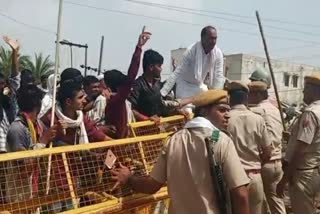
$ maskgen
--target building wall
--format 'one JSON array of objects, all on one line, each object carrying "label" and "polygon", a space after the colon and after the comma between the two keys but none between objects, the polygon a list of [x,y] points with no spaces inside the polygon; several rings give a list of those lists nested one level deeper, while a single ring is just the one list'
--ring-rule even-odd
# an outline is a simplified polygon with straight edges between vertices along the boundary
[{"label": "building wall", "polygon": [[[272,60],[272,65],[279,94],[281,100],[289,104],[298,104],[302,103],[303,95],[302,95],[304,80],[304,76],[319,72],[320,72],[320,68],[313,66],[300,64],[296,64],[284,61],[276,60]],[[240,54],[235,55],[230,55],[226,56],[227,60],[227,66],[229,70],[227,76],[229,78],[232,80],[238,79],[241,80],[248,80],[251,74],[255,68],[265,68],[268,72],[268,66],[267,61],[265,58],[248,55]],[[273,85],[269,92],[271,96],[275,97]],[[239,57],[241,57],[241,66],[239,61]],[[240,77],[238,74],[240,69]],[[289,79],[285,82],[285,78]]]},{"label": "building wall", "polygon": [[165,73],[163,71],[162,75],[162,79],[164,80],[167,79],[173,70],[172,61],[174,59],[175,59],[178,66],[181,62],[183,55],[186,50],[186,48],[178,48],[180,49],[171,50],[170,68],[170,71]]},{"label": "building wall", "polygon": [[[177,65],[179,65],[181,62],[183,55],[186,50],[186,48],[181,48],[173,50],[171,52],[171,62],[173,58],[174,59],[177,61]],[[172,69],[172,62],[171,64],[171,71]]]},{"label": "building wall", "polygon": [[241,73],[242,63],[242,54],[236,54],[234,55],[229,55],[225,56],[224,62],[225,76],[230,80],[243,80],[242,77]]}]

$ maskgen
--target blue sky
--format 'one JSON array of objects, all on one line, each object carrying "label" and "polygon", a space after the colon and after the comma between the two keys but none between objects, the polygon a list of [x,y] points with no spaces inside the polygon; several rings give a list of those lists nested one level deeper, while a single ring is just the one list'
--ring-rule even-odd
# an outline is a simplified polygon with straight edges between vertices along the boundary
[{"label": "blue sky", "polygon": [[[263,22],[267,40],[270,50],[271,57],[307,64],[320,65],[318,50],[320,46],[320,15],[318,11],[320,7],[320,2],[316,0],[303,1],[293,0],[222,0],[160,0],[156,1],[140,0],[136,3],[125,0],[69,0],[64,2],[63,13],[62,38],[78,43],[87,43],[89,47],[89,66],[98,67],[99,49],[101,35],[105,35],[105,42],[103,64],[103,68],[108,69],[115,68],[126,72],[139,33],[143,25],[147,26],[153,34],[145,49],[150,48],[158,51],[165,57],[164,74],[169,73],[170,50],[187,46],[199,40],[200,29],[204,26],[210,24],[216,26],[218,30],[218,45],[225,54],[240,53],[254,54],[263,56],[263,50],[255,17],[255,10],[259,10]],[[41,52],[54,58],[55,44],[54,44],[59,0],[0,0],[0,13],[27,24],[49,30],[45,32],[20,24],[0,15],[0,36],[7,34],[19,39],[22,45],[22,53],[32,55],[36,52]],[[62,68],[70,66],[70,55],[68,47],[61,47],[61,62]],[[77,67],[84,62],[84,51],[74,48],[74,62]],[[142,2],[170,5],[169,10],[157,5],[149,6]],[[87,5],[98,8],[105,8],[98,10],[69,3],[71,2]],[[180,12],[182,8],[193,8],[187,12]],[[124,13],[136,14],[137,16],[122,14]],[[155,19],[140,16],[140,15],[154,17]],[[172,22],[158,20],[163,18]],[[206,13],[202,10],[211,11],[210,13]],[[119,12],[111,12],[106,10],[111,10]],[[0,45],[4,45],[1,40]]]}]

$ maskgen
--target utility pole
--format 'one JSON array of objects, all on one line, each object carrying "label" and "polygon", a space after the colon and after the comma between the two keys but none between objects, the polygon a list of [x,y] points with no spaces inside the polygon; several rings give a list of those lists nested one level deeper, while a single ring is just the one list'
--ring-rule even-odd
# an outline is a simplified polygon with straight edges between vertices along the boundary
[{"label": "utility pole", "polygon": [[[64,39],[65,40],[60,41],[59,43],[62,45],[66,45],[70,47],[71,63],[71,67],[73,67],[73,56],[72,47],[83,48],[85,48],[85,65],[87,65],[87,52],[88,46],[86,43],[85,45],[81,44],[73,43],[69,41]],[[85,75],[86,77],[86,72],[87,72],[85,68]]]},{"label": "utility pole", "polygon": [[88,51],[87,53],[88,46],[89,45],[85,44],[85,71],[84,76],[87,76],[87,61]]},{"label": "utility pole", "polygon": [[71,68],[73,68],[73,53],[72,46],[70,46],[70,53],[71,57],[70,55],[71,59]]},{"label": "utility pole", "polygon": [[98,69],[98,75],[100,75],[101,71],[102,63],[103,53],[104,41],[104,37],[103,35],[101,39],[100,52],[99,64]]}]

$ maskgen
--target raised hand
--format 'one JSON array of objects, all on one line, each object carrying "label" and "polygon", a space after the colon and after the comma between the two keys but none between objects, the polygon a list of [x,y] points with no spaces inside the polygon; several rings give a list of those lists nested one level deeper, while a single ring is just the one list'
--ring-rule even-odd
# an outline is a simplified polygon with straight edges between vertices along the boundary
[{"label": "raised hand", "polygon": [[12,38],[11,38],[8,36],[3,36],[3,40],[10,46],[12,50],[17,51],[19,50],[20,46],[19,42],[17,41],[19,40],[16,40]]},{"label": "raised hand", "polygon": [[146,32],[145,29],[145,27],[144,27],[142,32],[139,37],[137,46],[141,48],[143,47],[150,38],[152,34],[150,32]]}]

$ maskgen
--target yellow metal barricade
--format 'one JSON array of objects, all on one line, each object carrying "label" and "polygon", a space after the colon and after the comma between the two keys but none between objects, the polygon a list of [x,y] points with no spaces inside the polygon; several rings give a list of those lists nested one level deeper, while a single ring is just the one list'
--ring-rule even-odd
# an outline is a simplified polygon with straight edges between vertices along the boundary
[{"label": "yellow metal barricade", "polygon": [[129,124],[132,136],[142,136],[156,134],[168,132],[173,132],[177,131],[183,127],[186,121],[183,115],[177,115],[177,116],[173,116],[164,118],[161,118],[160,123],[158,126],[153,123],[155,122],[150,121],[146,121],[133,123]]},{"label": "yellow metal barricade", "polygon": [[[161,142],[167,138],[168,134],[154,135],[87,144],[51,148],[10,153],[0,155],[0,163],[5,164],[6,168],[4,172],[5,182],[5,196],[0,205],[0,211],[7,211],[11,213],[54,213],[66,211],[69,213],[92,213],[103,208],[103,213],[113,213],[132,209],[168,197],[167,192],[165,188],[154,195],[133,194],[129,187],[122,187],[113,192],[110,191],[114,183],[111,179],[110,169],[104,164],[108,151],[112,151],[117,158],[117,161],[122,163],[133,169],[137,176],[143,176],[147,174],[147,170],[142,163],[142,156],[137,144],[141,144],[145,148],[149,147],[144,143],[153,142]],[[52,167],[50,181],[50,190],[48,195],[45,191],[48,161],[49,155],[52,155]],[[146,164],[151,165],[148,160],[147,156]],[[159,150],[153,153],[159,153]]]},{"label": "yellow metal barricade", "polygon": [[[34,213],[56,213],[60,212],[69,213],[138,213],[150,214],[154,212],[154,203],[168,198],[168,193],[166,187],[164,187],[154,195],[135,194],[129,187],[122,187],[113,192],[110,191],[114,183],[111,179],[110,169],[106,166],[105,162],[108,152],[112,151],[117,158],[116,164],[121,163],[131,168],[137,176],[144,176],[149,174],[163,146],[165,139],[174,131],[176,131],[184,126],[184,118],[179,116],[162,119],[160,127],[155,127],[152,122],[141,122],[130,124],[133,137],[131,138],[95,143],[57,147],[49,149],[41,149],[10,153],[0,154],[0,164],[5,170],[0,171],[0,187],[1,191],[0,206],[0,213],[3,212],[15,214]],[[48,159],[52,154],[50,180],[50,192],[46,194],[48,172]]]},{"label": "yellow metal barricade", "polygon": [[[172,133],[177,131],[181,129],[185,124],[186,120],[184,116],[180,115],[165,118],[161,118],[160,125],[156,125],[151,121],[146,121],[129,124],[132,136],[143,136],[162,133]],[[142,155],[150,158],[145,158],[146,161],[153,164],[151,165],[146,165],[147,173],[149,173],[159,154],[153,152],[159,150],[164,146],[159,141],[157,142],[148,142],[148,144],[144,149],[140,143],[140,150],[142,153]],[[154,203],[149,205],[138,208],[134,213],[143,214],[153,214],[157,203]],[[169,205],[169,199],[166,199],[161,206],[165,205],[167,209]]]}]

